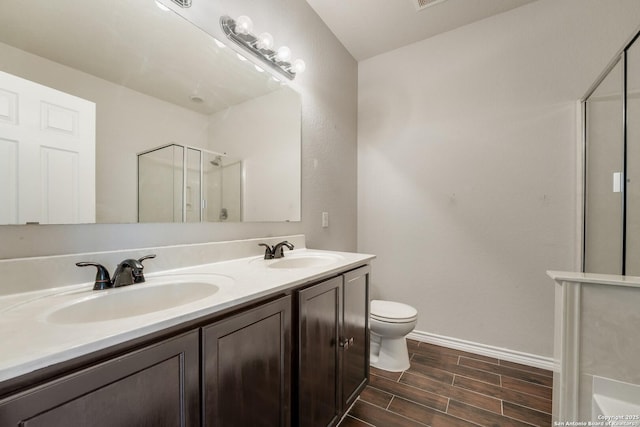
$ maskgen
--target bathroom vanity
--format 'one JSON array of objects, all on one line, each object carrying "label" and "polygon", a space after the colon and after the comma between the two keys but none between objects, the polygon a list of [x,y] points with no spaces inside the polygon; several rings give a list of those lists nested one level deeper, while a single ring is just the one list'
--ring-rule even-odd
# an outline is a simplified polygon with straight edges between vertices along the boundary
[{"label": "bathroom vanity", "polygon": [[[91,284],[6,296],[0,310],[3,351],[0,362],[0,426],[124,425],[183,426],[212,425],[237,426],[335,426],[366,384],[369,371],[368,300],[371,255],[296,249],[280,260],[264,260],[259,255],[149,274],[146,282],[107,291],[89,291]],[[219,288],[215,293],[174,307],[127,317],[115,309],[107,315],[88,303],[136,300],[136,286],[172,293],[175,282],[187,289],[204,287],[208,279]],[[98,319],[89,322],[79,307],[87,304]],[[157,292],[144,290],[143,297]],[[76,315],[83,322],[73,323]]]}]

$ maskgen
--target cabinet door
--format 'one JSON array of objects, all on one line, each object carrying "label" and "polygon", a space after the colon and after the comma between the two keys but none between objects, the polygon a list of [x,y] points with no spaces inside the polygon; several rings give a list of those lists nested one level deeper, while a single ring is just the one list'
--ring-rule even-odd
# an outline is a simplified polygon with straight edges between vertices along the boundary
[{"label": "cabinet door", "polygon": [[335,425],[340,418],[339,373],[339,334],[340,310],[342,303],[342,277],[337,277],[298,292],[299,315],[298,336],[299,349],[298,372],[298,425],[306,427],[327,426]]},{"label": "cabinet door", "polygon": [[290,323],[291,297],[287,296],[203,328],[202,332],[203,346],[203,372],[204,380],[203,413],[204,421],[202,425],[232,427],[261,426],[270,427],[290,425],[291,409],[291,390]]},{"label": "cabinet door", "polygon": [[90,367],[0,401],[0,426],[49,427],[90,426],[94,427],[165,426],[193,426],[199,424],[199,347],[198,332],[194,331]]},{"label": "cabinet door", "polygon": [[368,292],[370,267],[366,266],[345,274],[343,287],[344,297],[343,305],[342,340],[343,345],[342,350],[342,410],[346,411],[355,400],[366,385],[369,375],[369,330],[368,326],[369,312],[369,297]]}]

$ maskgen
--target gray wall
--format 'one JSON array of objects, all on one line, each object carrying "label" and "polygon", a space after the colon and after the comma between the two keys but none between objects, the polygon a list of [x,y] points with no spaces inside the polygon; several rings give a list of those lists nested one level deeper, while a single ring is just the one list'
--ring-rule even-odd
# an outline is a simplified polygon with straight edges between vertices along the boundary
[{"label": "gray wall", "polygon": [[[192,8],[186,11],[190,19],[217,36],[221,40],[225,39],[218,25],[219,16],[225,14],[235,17],[245,13],[253,19],[257,32],[270,31],[277,42],[290,46],[295,56],[304,58],[308,69],[297,78],[294,86],[302,95],[302,221],[297,223],[187,224],[143,224],[54,226],[0,226],[0,259],[146,247],[304,233],[307,238],[307,245],[314,248],[352,251],[356,249],[356,136],[357,104],[357,63],[304,0],[194,0]],[[324,210],[330,213],[330,228],[321,229],[321,214]]]},{"label": "gray wall", "polygon": [[578,270],[578,101],[640,23],[640,3],[636,0],[540,0],[501,14],[367,60],[359,62],[358,151],[358,251],[377,253],[372,280],[374,297],[406,302],[419,309],[418,331],[544,357],[553,355],[553,281],[546,276],[545,270]]}]

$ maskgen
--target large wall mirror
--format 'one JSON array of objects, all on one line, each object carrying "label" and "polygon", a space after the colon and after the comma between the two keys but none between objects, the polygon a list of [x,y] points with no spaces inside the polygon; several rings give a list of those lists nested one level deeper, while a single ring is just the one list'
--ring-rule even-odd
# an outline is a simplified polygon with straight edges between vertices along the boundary
[{"label": "large wall mirror", "polygon": [[300,221],[301,186],[301,103],[299,93],[170,10],[162,10],[153,0],[33,0],[0,3],[0,224],[26,224],[239,221]]}]

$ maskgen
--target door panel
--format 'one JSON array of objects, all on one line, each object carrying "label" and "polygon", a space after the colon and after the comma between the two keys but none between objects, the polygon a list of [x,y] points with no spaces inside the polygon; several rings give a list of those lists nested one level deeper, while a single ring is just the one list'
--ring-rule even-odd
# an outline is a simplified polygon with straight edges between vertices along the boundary
[{"label": "door panel", "polygon": [[303,290],[299,292],[299,308],[300,312],[299,325],[299,384],[298,425],[307,427],[326,426],[335,425],[339,419],[340,410],[339,361],[339,334],[340,310],[342,303],[342,277],[337,277]]},{"label": "door panel", "polygon": [[18,220],[18,141],[2,138],[0,138],[0,224],[16,224]]},{"label": "door panel", "polygon": [[344,293],[343,326],[342,336],[344,341],[349,343],[348,347],[344,347],[343,351],[342,378],[342,408],[345,412],[366,385],[369,375],[369,330],[368,325],[369,309],[368,282],[369,267],[364,267],[344,274]]},{"label": "door panel", "polygon": [[214,324],[203,329],[204,420],[203,425],[208,426],[243,427],[248,426],[263,427],[289,426],[291,393],[290,388],[291,374],[290,341],[290,297],[285,297],[280,299]]},{"label": "door panel", "polygon": [[42,147],[40,157],[41,161],[40,174],[41,180],[40,205],[41,211],[40,222],[50,224],[77,223],[82,222],[80,218],[80,196],[77,184],[79,171],[79,153],[54,148]]},{"label": "door panel", "polygon": [[194,331],[107,361],[27,391],[0,402],[0,426],[57,427],[80,426],[105,427],[151,426],[156,427],[192,426],[199,425],[199,398],[198,333]]},{"label": "door panel", "polygon": [[[0,140],[16,142],[18,151],[17,182],[11,182],[5,177],[0,178],[0,203],[10,203],[13,192],[18,194],[17,218],[12,223],[36,222],[41,223],[95,223],[95,103],[0,71]],[[0,218],[6,224],[10,218],[4,213]],[[63,177],[58,179],[56,174],[62,171]]]}]

